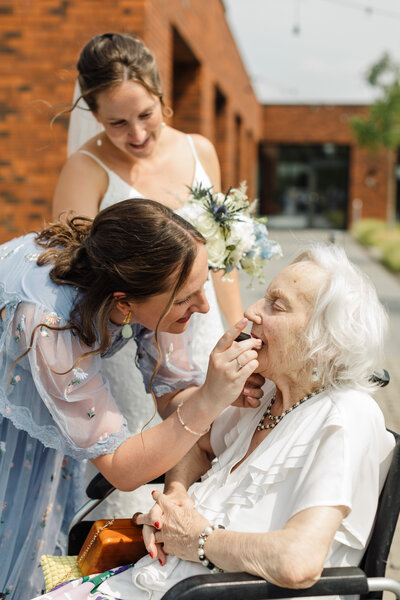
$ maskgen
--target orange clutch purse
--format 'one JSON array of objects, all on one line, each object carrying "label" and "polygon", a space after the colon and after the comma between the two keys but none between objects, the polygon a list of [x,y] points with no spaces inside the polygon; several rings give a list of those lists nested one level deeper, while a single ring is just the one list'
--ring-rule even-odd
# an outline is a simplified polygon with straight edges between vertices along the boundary
[{"label": "orange clutch purse", "polygon": [[142,528],[134,524],[130,518],[124,519],[98,520],[94,522],[78,556],[77,561],[83,576],[103,572],[118,566],[134,563],[147,553],[142,537]]}]

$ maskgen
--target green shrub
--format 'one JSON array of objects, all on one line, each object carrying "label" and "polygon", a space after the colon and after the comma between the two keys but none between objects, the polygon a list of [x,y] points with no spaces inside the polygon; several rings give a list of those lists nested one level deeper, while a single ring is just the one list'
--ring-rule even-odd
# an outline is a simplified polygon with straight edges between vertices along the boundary
[{"label": "green shrub", "polygon": [[388,228],[385,221],[377,219],[364,219],[357,222],[352,228],[352,232],[354,236],[361,244],[369,246],[375,250],[374,255],[390,270],[396,272],[400,272],[400,224]]},{"label": "green shrub", "polygon": [[395,272],[400,272],[400,237],[399,240],[396,244],[395,242],[389,243],[382,249],[382,253],[381,260],[384,265],[391,270]]},{"label": "green shrub", "polygon": [[377,246],[382,252],[390,246],[400,245],[400,229],[397,227],[383,230],[378,230],[374,233],[370,235],[369,239],[370,245]]},{"label": "green shrub", "polygon": [[360,219],[352,228],[353,234],[358,241],[363,245],[373,245],[372,239],[378,232],[382,232],[386,230],[386,223],[384,220],[374,219]]}]

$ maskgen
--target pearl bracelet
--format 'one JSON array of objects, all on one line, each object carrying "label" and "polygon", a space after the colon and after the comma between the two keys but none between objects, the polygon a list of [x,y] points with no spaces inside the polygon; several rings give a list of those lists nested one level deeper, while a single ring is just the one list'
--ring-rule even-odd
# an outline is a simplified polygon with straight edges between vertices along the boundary
[{"label": "pearl bracelet", "polygon": [[217,567],[211,562],[207,558],[204,551],[204,546],[205,542],[209,536],[214,530],[221,529],[225,529],[224,525],[210,525],[205,528],[203,532],[199,535],[198,544],[198,551],[199,561],[213,573],[220,573],[224,571]]},{"label": "pearl bracelet", "polygon": [[202,436],[206,434],[210,430],[210,426],[205,430],[202,432],[197,432],[193,430],[185,424],[183,420],[180,412],[180,408],[184,405],[182,401],[178,406],[176,410],[177,416],[180,423],[184,428],[185,430],[194,435],[198,436]]}]

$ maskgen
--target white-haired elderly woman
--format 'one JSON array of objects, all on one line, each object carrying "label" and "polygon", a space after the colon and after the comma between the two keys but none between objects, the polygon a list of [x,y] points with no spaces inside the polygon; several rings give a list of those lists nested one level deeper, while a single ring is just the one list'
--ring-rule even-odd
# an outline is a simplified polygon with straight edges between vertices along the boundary
[{"label": "white-haired elderly woman", "polygon": [[[227,408],[215,421],[211,430],[167,476],[165,493],[153,492],[155,504],[149,515],[137,515],[137,523],[145,524],[143,533],[149,554],[132,567],[117,574],[108,573],[92,583],[102,597],[127,599],[159,598],[176,582],[191,575],[213,571],[246,571],[281,586],[296,588],[307,587],[317,580],[324,567],[358,565],[361,559],[373,524],[379,495],[387,473],[394,445],[393,436],[386,430],[382,413],[370,394],[374,389],[369,377],[379,364],[386,324],[386,316],[373,286],[361,272],[349,262],[343,250],[335,246],[313,246],[273,279],[264,297],[248,308],[245,314],[252,323],[252,335],[263,342],[258,358],[258,370],[266,379],[264,400],[256,409]],[[202,482],[191,485],[203,474]]]}]

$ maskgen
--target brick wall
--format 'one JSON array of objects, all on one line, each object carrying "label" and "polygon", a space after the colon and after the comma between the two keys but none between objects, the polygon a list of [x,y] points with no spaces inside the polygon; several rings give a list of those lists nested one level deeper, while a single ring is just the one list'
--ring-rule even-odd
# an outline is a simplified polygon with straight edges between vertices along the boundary
[{"label": "brick wall", "polygon": [[[94,35],[108,31],[125,31],[139,34],[154,52],[157,58],[166,93],[167,102],[171,105],[179,75],[174,72],[173,56],[177,36],[181,37],[198,61],[197,71],[185,74],[192,81],[185,90],[172,122],[188,132],[198,132],[210,138],[222,152],[221,160],[224,187],[238,183],[237,177],[249,179],[250,194],[255,194],[255,171],[248,156],[255,153],[260,135],[261,111],[224,16],[222,0],[116,0],[109,2],[98,0],[3,0],[0,7],[2,25],[0,39],[0,75],[2,83],[0,94],[0,242],[42,226],[43,221],[50,218],[52,197],[58,174],[66,158],[67,117],[60,118],[51,126],[51,117],[71,100],[76,76],[75,65],[82,45]],[[240,173],[234,167],[234,153],[230,145],[234,137],[235,115],[239,115],[250,143],[241,146]],[[224,122],[217,118],[215,107],[215,89],[216,85],[226,98]]]},{"label": "brick wall", "polygon": [[366,106],[300,105],[265,105],[263,109],[262,124],[262,141],[271,146],[282,144],[320,144],[329,143],[346,145],[350,146],[349,183],[349,204],[348,211],[350,223],[354,212],[354,201],[362,201],[361,217],[373,217],[385,219],[391,216],[393,208],[390,204],[390,185],[393,180],[394,166],[392,153],[383,150],[375,154],[371,154],[357,145],[348,122],[350,117],[354,115],[365,115],[368,109]]}]

